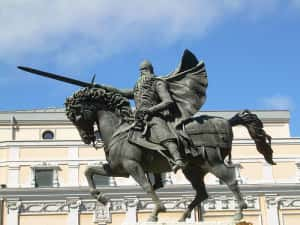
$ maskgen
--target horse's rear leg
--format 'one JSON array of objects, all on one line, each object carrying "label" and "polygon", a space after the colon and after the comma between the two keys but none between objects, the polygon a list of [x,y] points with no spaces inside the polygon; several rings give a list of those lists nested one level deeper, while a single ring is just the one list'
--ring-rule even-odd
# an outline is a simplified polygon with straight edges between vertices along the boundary
[{"label": "horse's rear leg", "polygon": [[243,209],[247,209],[247,205],[243,198],[235,176],[235,171],[234,167],[228,167],[223,164],[219,164],[213,167],[211,172],[220,179],[224,182],[225,182],[228,187],[232,192],[238,203],[238,207],[239,207],[237,212],[234,216],[234,219],[237,220],[241,220],[243,217]]},{"label": "horse's rear leg", "polygon": [[189,205],[179,220],[179,222],[183,222],[187,219],[185,218],[189,218],[191,215],[192,210],[203,201],[208,198],[208,194],[207,194],[204,182],[204,178],[205,174],[201,168],[186,168],[183,172],[185,176],[191,183],[196,192],[196,195],[192,202]]},{"label": "horse's rear leg", "polygon": [[135,180],[144,190],[147,194],[150,194],[155,206],[148,220],[149,221],[153,222],[158,220],[158,213],[166,210],[165,209],[165,208],[155,192],[152,187],[152,186],[146,177],[143,169],[140,164],[133,160],[128,160],[123,163],[123,166],[126,170]]}]

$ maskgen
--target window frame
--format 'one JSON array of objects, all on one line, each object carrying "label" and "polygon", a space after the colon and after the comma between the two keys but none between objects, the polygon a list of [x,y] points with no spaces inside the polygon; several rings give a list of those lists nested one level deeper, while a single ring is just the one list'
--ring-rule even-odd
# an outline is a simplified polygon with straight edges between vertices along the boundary
[{"label": "window frame", "polygon": [[[31,166],[32,177],[31,178],[31,187],[36,188],[48,188],[59,187],[58,172],[60,170],[61,170],[59,166],[55,165],[48,164],[45,162],[42,163],[37,165],[35,165]],[[52,185],[53,186],[43,186],[37,187],[36,178],[36,171],[37,171],[41,170],[53,170]]]},{"label": "window frame", "polygon": [[[43,140],[47,140],[45,141],[50,140],[54,140],[55,138],[55,132],[51,130],[47,129],[47,130],[42,131],[41,135],[41,139]],[[43,136],[47,134],[48,133],[52,135],[52,138],[46,138]]]}]

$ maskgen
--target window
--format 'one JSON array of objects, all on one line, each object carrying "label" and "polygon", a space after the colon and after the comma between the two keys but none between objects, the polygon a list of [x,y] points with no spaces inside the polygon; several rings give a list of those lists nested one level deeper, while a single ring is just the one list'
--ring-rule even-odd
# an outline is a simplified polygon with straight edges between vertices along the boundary
[{"label": "window", "polygon": [[58,172],[59,169],[60,171],[60,167],[56,165],[48,164],[47,162],[43,162],[43,163],[31,166],[32,175],[31,180],[31,186],[34,187],[40,188],[43,187],[59,187]]},{"label": "window", "polygon": [[54,171],[53,169],[35,169],[35,187],[53,187],[53,183]]},{"label": "window", "polygon": [[50,140],[54,139],[54,133],[52,131],[48,130],[46,132],[45,130],[42,134],[42,139],[46,140]]},{"label": "window", "polygon": [[96,185],[97,186],[109,186],[110,184],[110,177],[103,176],[99,175],[95,175],[93,176],[94,180],[94,181]]}]

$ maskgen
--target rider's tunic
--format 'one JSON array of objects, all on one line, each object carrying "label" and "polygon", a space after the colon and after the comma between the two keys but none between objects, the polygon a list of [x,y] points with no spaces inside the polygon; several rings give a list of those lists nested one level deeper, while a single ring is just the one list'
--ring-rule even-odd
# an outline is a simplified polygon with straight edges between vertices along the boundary
[{"label": "rider's tunic", "polygon": [[[147,76],[145,77],[141,77],[137,82],[134,88],[134,99],[136,108],[136,112],[137,111],[145,109],[148,109],[158,104],[162,101],[158,95],[156,86],[158,81],[165,82],[153,76]],[[156,143],[161,143],[170,140],[176,139],[176,137],[167,124],[166,119],[163,112],[156,112],[151,118],[148,124],[150,131],[149,139]]]}]

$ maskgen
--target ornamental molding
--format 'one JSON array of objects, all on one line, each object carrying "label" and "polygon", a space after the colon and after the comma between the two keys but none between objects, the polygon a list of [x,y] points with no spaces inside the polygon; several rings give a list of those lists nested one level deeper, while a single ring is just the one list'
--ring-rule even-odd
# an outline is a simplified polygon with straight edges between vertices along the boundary
[{"label": "ornamental molding", "polygon": [[12,211],[17,211],[18,213],[21,207],[21,201],[18,199],[7,199],[7,205],[8,213]]},{"label": "ornamental molding", "polygon": [[110,210],[110,203],[109,203],[106,205],[101,204],[96,202],[95,209],[93,216],[93,222],[99,224],[104,224],[111,223],[112,221],[112,216]]},{"label": "ornamental molding", "polygon": [[[210,198],[204,202],[204,206],[203,207],[205,211],[221,211],[234,210],[238,209],[238,204],[236,200],[232,196],[228,196],[222,195],[224,196],[215,196],[214,198]],[[260,196],[245,196],[244,198],[248,206],[247,210],[260,210],[259,197]]]},{"label": "ornamental molding", "polygon": [[58,202],[57,201],[53,202],[48,202],[38,201],[36,202],[22,202],[21,207],[20,213],[21,215],[26,214],[52,214],[50,213],[57,214],[65,214],[69,212],[68,206],[66,203],[66,201],[62,201]]},{"label": "ornamental molding", "polygon": [[57,163],[42,161],[38,160],[40,161],[38,161],[30,166],[30,168],[35,170],[38,169],[48,169],[61,170],[59,165]]},{"label": "ornamental molding", "polygon": [[300,196],[280,196],[273,194],[275,195],[267,195],[266,197],[267,208],[275,207],[279,209],[300,209]]},{"label": "ornamental molding", "polygon": [[79,198],[70,197],[66,199],[66,204],[70,210],[71,209],[78,210],[79,212],[82,202],[80,198]]},{"label": "ornamental molding", "polygon": [[282,209],[300,209],[300,196],[289,196],[287,197],[280,197],[278,200],[279,208]]},{"label": "ornamental molding", "polygon": [[[154,205],[151,199],[128,198],[120,199],[112,199],[106,206],[93,200],[84,200],[77,198],[67,198],[64,200],[56,201],[52,200],[28,201],[21,201],[17,199],[7,199],[7,207],[9,211],[18,211],[20,215],[53,214],[67,214],[71,211],[75,210],[83,214],[88,213],[93,213],[95,223],[111,222],[111,213],[115,213],[126,212],[129,207],[136,207],[138,211],[148,212],[152,211]],[[236,201],[231,197],[225,196],[221,196],[216,199],[210,199],[204,202],[204,207],[205,211],[220,211],[233,210],[237,209]],[[163,203],[168,211],[181,211],[187,208],[193,199],[192,195],[182,197],[166,199],[161,199]],[[248,210],[255,210],[259,209],[259,197],[247,196],[246,201],[248,205]],[[297,204],[300,204],[300,198],[299,198]]]}]

